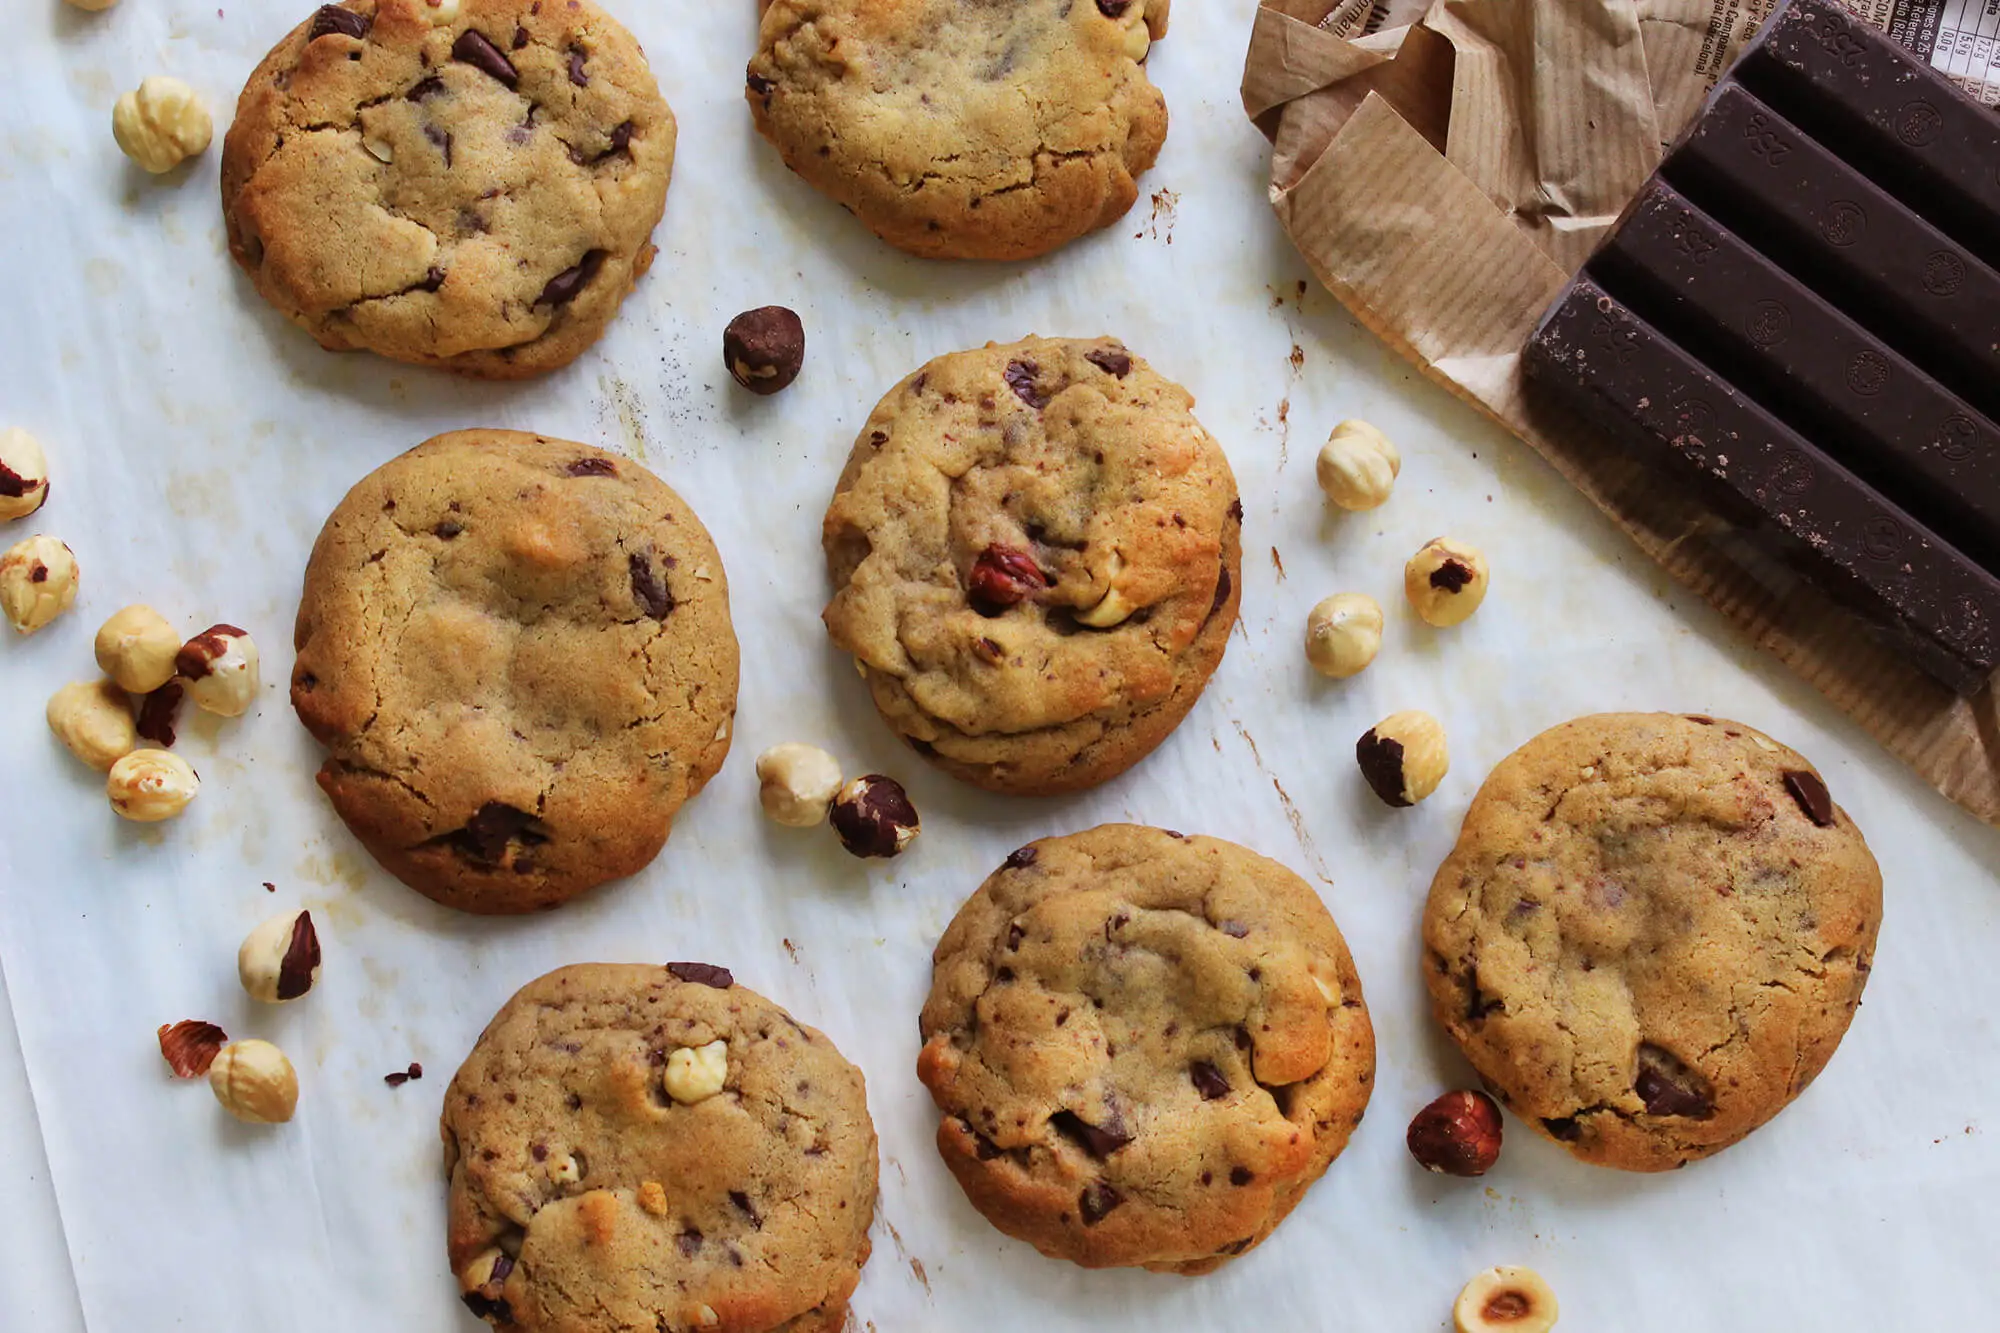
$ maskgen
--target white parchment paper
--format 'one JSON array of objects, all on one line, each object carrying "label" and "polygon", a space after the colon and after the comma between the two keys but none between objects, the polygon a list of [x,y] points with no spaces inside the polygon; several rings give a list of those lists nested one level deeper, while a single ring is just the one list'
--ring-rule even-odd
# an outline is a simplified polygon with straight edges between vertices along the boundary
[{"label": "white parchment paper", "polygon": [[[85,578],[76,611],[33,639],[0,642],[0,952],[77,1285],[92,1333],[472,1329],[443,1265],[437,1110],[443,1085],[494,1008],[530,977],[578,960],[710,959],[827,1031],[866,1072],[884,1159],[875,1253],[855,1303],[857,1326],[888,1330],[1443,1329],[1458,1285],[1486,1264],[1525,1261],[1550,1277],[1575,1330],[1935,1329],[1985,1326],[2000,1212],[1992,1055],[2000,996],[2000,838],[1943,801],[1683,595],[1527,450],[1420,381],[1314,290],[1262,199],[1266,146],[1238,111],[1235,85],[1254,0],[1181,4],[1150,65],[1174,115],[1167,151],[1126,223],[1037,264],[995,267],[923,263],[894,254],[791,177],[752,133],[739,86],[755,27],[750,1],[611,0],[645,44],[682,127],[658,264],[600,345],[567,371],[523,386],[482,385],[318,348],[262,305],[227,259],[215,194],[217,153],[155,181],[117,155],[107,125],[115,94],[155,71],[187,78],[214,102],[219,136],[249,68],[308,6],[288,0],[132,0],[94,17],[46,0],[15,0],[0,112],[0,413],[46,440],[56,480],[48,508],[0,537],[49,530],[75,547]],[[1426,1177],[1401,1145],[1408,1114],[1469,1072],[1431,1028],[1418,975],[1417,919],[1426,886],[1485,770],[1539,729],[1582,712],[1663,707],[1743,718],[1807,751],[1874,844],[1888,876],[1888,915],[1867,1003],[1830,1070],[1790,1112],[1720,1159],[1656,1179],[1585,1169],[1515,1125],[1503,1163],[1482,1183]],[[329,509],[363,473],[438,430],[514,426],[608,445],[647,462],[693,503],[723,550],[745,665],[734,753],[650,870],[545,917],[487,922],[437,909],[372,866],[313,786],[318,754],[285,702],[290,632],[306,551]],[[930,1147],[935,1118],[912,1072],[930,947],[959,902],[1015,844],[1117,818],[1227,836],[1283,860],[1317,884],[1353,943],[1376,1021],[1382,1066],[1371,1113],[1346,1154],[1270,1242],[1214,1277],[1076,1270],[999,1236],[967,1206]],[[819,517],[851,437],[880,393],[929,355],[1025,333],[1118,335],[1191,390],[1238,472],[1246,512],[1244,621],[1206,697],[1169,743],[1123,780],[1063,802],[987,798],[935,775],[891,739],[820,629]],[[249,627],[265,647],[264,700],[240,722],[187,715],[181,745],[206,784],[184,819],[151,829],[122,824],[42,724],[47,695],[90,673],[93,629],[131,601],[159,606],[189,633],[219,619]],[[768,826],[754,807],[753,755],[788,738],[827,744],[854,770],[900,774],[924,816],[924,837],[896,863],[853,862],[828,837]],[[284,1045],[304,1084],[299,1118],[276,1130],[235,1125],[202,1087],[168,1080],[153,1029],[192,1016]],[[1381,808],[1353,771],[1353,740],[1384,713],[1427,707],[1448,725],[1455,766],[1435,798],[1406,813]],[[316,992],[282,1010],[251,1005],[234,980],[233,950],[250,925],[292,904],[313,909],[328,959]],[[1401,443],[1405,467],[1393,502],[1366,516],[1329,513],[1312,482],[1313,451],[1341,417],[1369,417]],[[801,311],[811,344],[802,380],[772,401],[738,392],[720,368],[719,330],[736,310],[778,301]],[[1401,561],[1440,532],[1482,544],[1495,571],[1486,607],[1461,629],[1428,631],[1401,604]],[[1337,589],[1375,594],[1390,623],[1378,663],[1344,685],[1313,677],[1298,645],[1308,606]],[[424,1080],[390,1090],[381,1077],[415,1059]]]}]

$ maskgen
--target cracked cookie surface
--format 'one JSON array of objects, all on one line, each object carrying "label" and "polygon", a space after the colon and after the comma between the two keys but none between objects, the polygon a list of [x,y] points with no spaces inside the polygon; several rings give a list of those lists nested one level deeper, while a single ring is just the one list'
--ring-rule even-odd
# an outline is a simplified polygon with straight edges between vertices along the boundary
[{"label": "cracked cookie surface", "polygon": [[480,913],[515,913],[552,907],[597,884],[638,871],[660,851],[675,813],[720,768],[729,746],[737,686],[737,654],[722,563],[699,519],[666,484],[632,461],[582,444],[496,429],[438,435],[359,481],[326,522],[309,561],[296,629],[291,698],[300,719],[329,752],[318,781],[349,828],[389,871],[438,902]]},{"label": "cracked cookie surface", "polygon": [[427,0],[350,0],[318,10],[279,42],[246,83],[224,145],[221,184],[230,249],[264,298],[331,350],[366,348],[388,357],[484,378],[527,378],[565,365],[595,341],[655,254],[649,236],[662,215],[674,155],[675,122],[632,35],[588,0],[460,0],[455,19],[434,25]]},{"label": "cracked cookie surface", "polygon": [[1665,1170],[1710,1155],[1742,1139],[1789,1104],[1831,1059],[1861,999],[1881,918],[1881,876],[1862,836],[1805,758],[1743,724],[1697,715],[1611,714],[1580,718],[1540,734],[1496,767],[1470,806],[1458,843],[1434,879],[1424,920],[1425,972],[1435,1014],[1501,1102],[1584,1161],[1636,1171]]},{"label": "cracked cookie surface", "polygon": [[1150,42],[1166,35],[1168,0],[771,0],[763,12],[759,50],[748,66],[746,94],[758,129],[803,180],[841,204],[889,244],[919,256],[1002,260],[1035,257],[1119,219],[1137,198],[1136,177],[1154,164],[1167,132],[1166,104],[1143,68]]},{"label": "cracked cookie surface", "polygon": [[1082,790],[1118,775],[1160,744],[1193,706],[1224,653],[1240,600],[1240,501],[1223,450],[1191,415],[1192,398],[1112,339],[1031,339],[937,358],[885,395],[860,432],[823,523],[823,541],[835,593],[823,616],[833,643],[854,656],[883,719],[932,763],[991,791],[1043,795]]},{"label": "cracked cookie surface", "polygon": [[1267,1237],[1344,1147],[1366,1108],[1374,1077],[1373,1035],[1358,976],[1340,932],[1313,889],[1285,867],[1231,843],[1134,825],[1108,825],[1019,848],[965,903],[935,949],[932,991],[922,1012],[919,1075],[941,1111],[937,1147],[974,1206],[1003,1232],[1087,1267],[1132,1266],[1191,1274],[1209,1272]]},{"label": "cracked cookie surface", "polygon": [[[492,1019],[446,1091],[441,1122],[448,1181],[448,1257],[467,1308],[509,1333],[837,1333],[866,1260],[877,1184],[877,1149],[861,1074],[828,1040],[714,966],[676,963],[665,966],[584,964],[562,968],[526,985]],[[663,1091],[663,1070],[674,1051],[725,1046],[727,1071],[719,1090],[691,1104]]]}]

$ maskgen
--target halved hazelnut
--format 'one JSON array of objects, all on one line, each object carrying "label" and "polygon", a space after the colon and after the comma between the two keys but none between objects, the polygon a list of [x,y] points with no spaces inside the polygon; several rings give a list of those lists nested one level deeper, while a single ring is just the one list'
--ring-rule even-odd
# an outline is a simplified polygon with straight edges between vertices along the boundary
[{"label": "halved hazelnut", "polygon": [[1545,1281],[1529,1267],[1499,1266],[1478,1274],[1462,1289],[1453,1310],[1456,1333],[1545,1333],[1556,1324],[1559,1312],[1555,1294]]}]

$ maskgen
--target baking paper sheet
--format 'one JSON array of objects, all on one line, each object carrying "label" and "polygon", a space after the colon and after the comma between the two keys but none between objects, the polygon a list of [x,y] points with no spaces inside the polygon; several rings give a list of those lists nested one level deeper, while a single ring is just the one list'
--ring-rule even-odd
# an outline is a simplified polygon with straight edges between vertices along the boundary
[{"label": "baking paper sheet", "polygon": [[[901,258],[790,177],[751,133],[737,74],[753,43],[753,6],[618,0],[681,120],[681,155],[654,266],[602,345],[563,373],[521,386],[482,385],[319,349],[263,306],[227,261],[214,193],[215,153],[159,182],[124,164],[107,133],[115,93],[154,71],[182,76],[226,111],[248,70],[304,6],[133,0],[98,18],[37,0],[15,19],[13,75],[0,86],[0,415],[48,442],[56,486],[43,514],[0,535],[53,531],[77,549],[85,580],[76,611],[33,639],[0,644],[0,951],[82,1303],[91,1333],[473,1330],[443,1264],[437,1111],[443,1085],[491,1012],[528,978],[574,960],[711,959],[829,1033],[866,1072],[883,1155],[875,1254],[854,1304],[857,1330],[1444,1329],[1459,1284],[1489,1263],[1529,1262],[1554,1282],[1569,1330],[1976,1328],[1985,1320],[2000,1210],[1989,1063],[2000,1005],[2000,836],[1938,798],[1823,700],[1667,578],[1531,451],[1421,379],[1315,287],[1265,203],[1266,148],[1236,103],[1251,0],[1182,4],[1149,66],[1173,108],[1167,151],[1125,224],[1040,263],[992,268]],[[547,916],[480,921],[437,908],[381,874],[339,825],[311,781],[319,757],[285,703],[290,627],[308,544],[346,486],[432,432],[476,424],[529,428],[626,450],[678,487],[713,530],[728,568],[745,669],[734,753],[650,870]],[[1792,1111],[1719,1160],[1653,1179],[1585,1169],[1515,1125],[1502,1164],[1482,1183],[1424,1176],[1401,1144],[1408,1115],[1469,1073],[1428,1022],[1415,929],[1425,887],[1484,771],[1540,728],[1589,710],[1659,707],[1741,717],[1804,749],[1875,845],[1888,873],[1888,917],[1867,1002],[1833,1066]],[[1317,885],[1354,946],[1376,1022],[1382,1064],[1372,1109],[1349,1150],[1268,1244],[1204,1279],[1074,1269],[997,1235],[967,1206],[930,1147],[935,1117],[912,1072],[930,947],[961,899],[1020,841],[1120,818],[1226,836],[1281,859]],[[1244,621],[1206,697],[1167,745],[1127,777],[1073,800],[1003,801],[938,777],[887,736],[851,667],[824,644],[818,519],[853,434],[880,393],[931,354],[1027,334],[1117,334],[1190,389],[1237,470],[1245,506]],[[121,824],[41,721],[47,695],[91,671],[90,635],[112,609],[143,599],[191,631],[220,618],[251,628],[266,649],[264,701],[241,722],[188,715],[181,744],[207,785],[184,819],[151,829]],[[893,864],[853,862],[826,836],[768,826],[755,811],[753,755],[792,738],[827,744],[851,769],[900,774],[924,816],[923,838]],[[155,1026],[188,1016],[280,1042],[298,1064],[304,1098],[288,1127],[237,1126],[200,1085],[174,1085],[155,1051]],[[1402,707],[1432,709],[1449,728],[1454,767],[1436,796],[1410,812],[1381,808],[1352,769],[1354,737]],[[253,1007],[234,981],[233,952],[250,925],[293,904],[314,910],[328,959],[320,987],[290,1007]],[[1370,418],[1399,441],[1405,465],[1392,503],[1365,516],[1327,511],[1311,479],[1317,444],[1343,416]],[[780,398],[752,401],[721,372],[719,330],[737,310],[776,301],[798,308],[810,334],[806,373]],[[1486,607],[1458,630],[1425,630],[1399,598],[1402,559],[1441,532],[1483,545],[1495,570]],[[1377,664],[1346,684],[1315,678],[1299,647],[1306,609],[1333,590],[1369,591],[1389,613]],[[381,1078],[415,1059],[426,1077],[393,1090]],[[0,1328],[23,1327],[0,1291]]]}]

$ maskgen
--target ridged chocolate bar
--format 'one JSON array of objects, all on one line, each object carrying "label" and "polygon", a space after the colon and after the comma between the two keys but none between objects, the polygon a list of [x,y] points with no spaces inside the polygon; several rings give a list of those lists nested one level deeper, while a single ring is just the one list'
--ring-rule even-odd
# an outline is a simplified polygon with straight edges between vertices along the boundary
[{"label": "ridged chocolate bar", "polygon": [[1753,529],[1767,525],[1783,539],[1781,553],[1799,572],[1890,633],[1924,668],[1961,692],[1975,690],[2000,663],[2000,582],[1691,356],[1587,278],[1577,280],[1551,311],[1527,350],[1529,373],[1647,462],[1700,488],[1713,507]]}]

